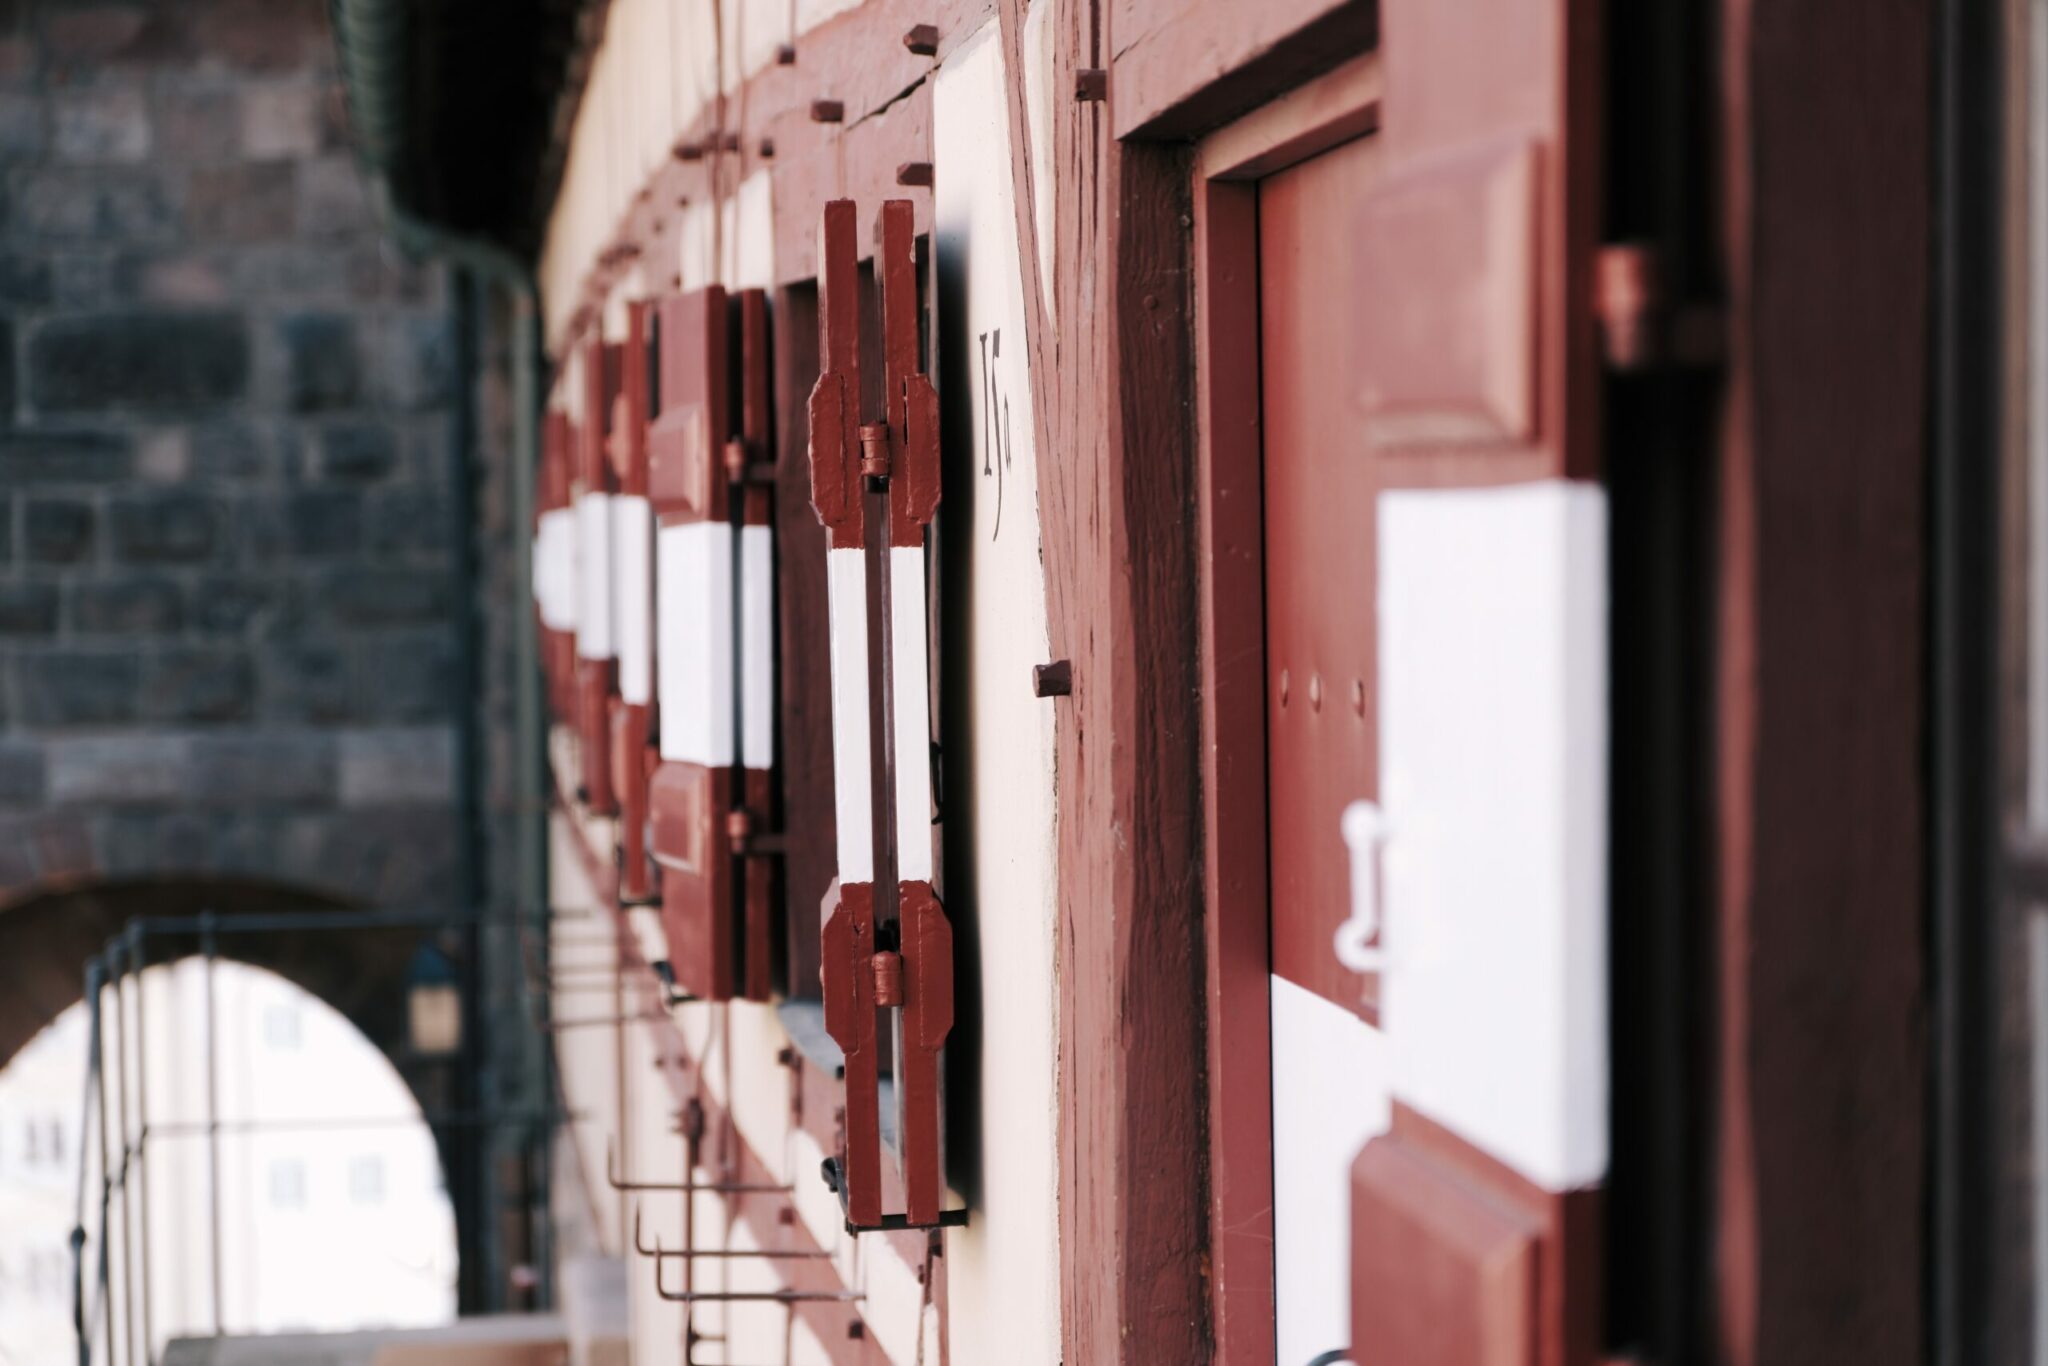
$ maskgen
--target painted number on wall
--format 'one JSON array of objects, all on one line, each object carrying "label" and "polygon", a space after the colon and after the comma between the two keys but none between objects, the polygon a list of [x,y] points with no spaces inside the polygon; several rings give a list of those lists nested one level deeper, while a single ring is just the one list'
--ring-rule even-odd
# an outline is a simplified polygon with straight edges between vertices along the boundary
[{"label": "painted number on wall", "polygon": [[997,485],[996,510],[991,540],[999,537],[1002,519],[1002,503],[1005,467],[1013,460],[1009,401],[997,372],[997,364],[1001,358],[1001,328],[979,333],[981,349],[982,390],[981,419],[985,477],[993,476]]}]

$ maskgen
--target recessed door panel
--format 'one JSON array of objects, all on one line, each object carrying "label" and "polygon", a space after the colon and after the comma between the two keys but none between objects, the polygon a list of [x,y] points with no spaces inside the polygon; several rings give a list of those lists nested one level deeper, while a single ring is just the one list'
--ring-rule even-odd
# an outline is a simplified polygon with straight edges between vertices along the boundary
[{"label": "recessed door panel", "polygon": [[1347,306],[1357,210],[1371,184],[1376,153],[1372,138],[1360,138],[1267,178],[1259,186],[1259,210],[1271,924],[1273,972],[1350,1010],[1365,1011],[1370,983],[1336,961],[1331,941],[1350,908],[1349,861],[1339,822],[1349,802],[1377,797],[1374,463],[1351,403],[1357,383]]},{"label": "recessed door panel", "polygon": [[1378,699],[1375,594],[1375,460],[1351,408],[1357,364],[1346,343],[1353,230],[1359,203],[1371,185],[1376,153],[1366,137],[1266,177],[1259,185],[1260,332],[1271,995],[1274,1309],[1277,1362],[1302,1362],[1345,1346],[1349,1335],[1348,1210],[1329,1193],[1343,1188],[1359,1147],[1388,1126],[1387,1044],[1376,1025],[1371,979],[1338,961],[1333,939],[1351,909],[1351,863],[1341,824],[1349,804],[1378,797]]}]

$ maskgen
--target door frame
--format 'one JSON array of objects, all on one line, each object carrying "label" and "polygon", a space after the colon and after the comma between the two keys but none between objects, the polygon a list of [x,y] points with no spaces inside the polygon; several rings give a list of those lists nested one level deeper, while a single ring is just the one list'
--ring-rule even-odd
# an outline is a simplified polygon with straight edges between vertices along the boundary
[{"label": "door frame", "polygon": [[1271,1364],[1275,1351],[1270,1002],[1270,917],[1267,852],[1265,646],[1258,186],[1262,178],[1376,130],[1383,74],[1378,51],[1366,51],[1209,135],[1195,146],[1193,185],[1199,644],[1209,1179],[1210,1296],[1216,1360]]}]

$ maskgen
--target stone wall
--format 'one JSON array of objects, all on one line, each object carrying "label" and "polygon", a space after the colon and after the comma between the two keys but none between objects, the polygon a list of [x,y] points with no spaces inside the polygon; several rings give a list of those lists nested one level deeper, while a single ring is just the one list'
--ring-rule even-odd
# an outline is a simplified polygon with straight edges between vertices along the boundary
[{"label": "stone wall", "polygon": [[351,155],[325,6],[320,0],[163,0],[123,3],[0,0],[0,892],[59,875],[191,872],[271,878],[389,906],[442,907],[456,894],[461,842],[456,805],[456,676],[467,604],[452,538],[473,533],[453,475],[454,315],[444,271],[406,263],[384,239],[370,189]]}]

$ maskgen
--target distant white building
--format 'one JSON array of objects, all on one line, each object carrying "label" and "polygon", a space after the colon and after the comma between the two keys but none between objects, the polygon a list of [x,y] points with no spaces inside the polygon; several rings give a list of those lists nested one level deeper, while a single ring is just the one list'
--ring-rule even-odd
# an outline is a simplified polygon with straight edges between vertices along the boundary
[{"label": "distant white building", "polygon": [[[172,1336],[202,1336],[214,1331],[216,1255],[222,1325],[233,1333],[435,1325],[455,1317],[457,1257],[454,1221],[435,1146],[414,1098],[389,1062],[339,1013],[281,977],[234,962],[218,963],[214,985],[218,1043],[218,1248],[207,1138],[206,989],[204,964],[190,960],[148,972],[143,1002],[145,1034],[134,1032],[134,994],[129,997],[127,1124],[139,1133],[145,1073],[150,1134],[145,1160],[133,1170],[127,1216],[140,1251],[147,1189],[149,1331],[156,1351]],[[88,1164],[88,1304],[97,1260],[99,1133],[95,1123],[80,1132],[90,1021],[82,1004],[65,1012],[0,1070],[0,1366],[71,1360],[73,1352],[71,1236],[80,1162]],[[121,1112],[113,1081],[114,997],[103,1002],[117,1165]],[[140,1301],[131,1318],[119,1288],[130,1279],[116,1271],[113,1322],[143,1331]],[[119,1196],[109,1216],[111,1261],[127,1266]],[[138,1255],[132,1282],[142,1285],[146,1271]]]}]

